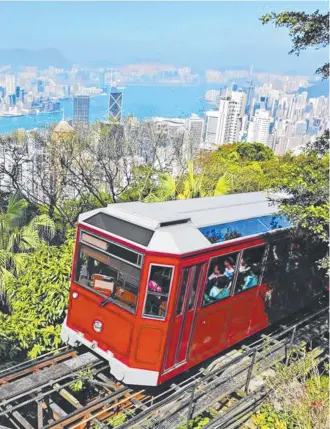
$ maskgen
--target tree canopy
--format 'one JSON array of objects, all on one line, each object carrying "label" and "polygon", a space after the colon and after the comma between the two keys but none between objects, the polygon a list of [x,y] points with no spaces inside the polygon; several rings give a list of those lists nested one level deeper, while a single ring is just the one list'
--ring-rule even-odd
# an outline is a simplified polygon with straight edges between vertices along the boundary
[{"label": "tree canopy", "polygon": [[[276,178],[271,185],[275,191],[288,195],[277,200],[281,205],[283,213],[287,215],[295,227],[295,233],[310,243],[310,258],[322,259],[319,261],[324,268],[328,268],[329,264],[328,254],[329,226],[329,155],[328,151],[329,143],[328,137],[329,131],[308,146],[304,154],[297,157],[292,157],[291,161],[285,165],[282,170],[281,175]],[[314,253],[315,246],[320,249],[320,253]]]},{"label": "tree canopy", "polygon": [[[289,29],[289,34],[292,40],[293,46],[289,53],[299,55],[304,50],[308,48],[320,49],[329,46],[329,13],[323,14],[317,10],[313,13],[309,14],[304,12],[286,11],[279,13],[272,12],[264,15],[260,18],[263,24],[271,22],[277,27],[284,27]],[[323,79],[327,79],[329,76],[329,61],[316,70],[316,74],[319,74]]]}]

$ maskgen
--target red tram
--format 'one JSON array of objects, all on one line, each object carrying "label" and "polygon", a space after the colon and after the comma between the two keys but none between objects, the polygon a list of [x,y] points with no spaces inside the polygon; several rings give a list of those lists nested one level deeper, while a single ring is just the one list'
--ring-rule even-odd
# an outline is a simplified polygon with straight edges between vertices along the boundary
[{"label": "red tram", "polygon": [[74,346],[83,344],[108,361],[111,373],[119,380],[129,384],[156,386],[264,328],[306,304],[317,292],[312,280],[313,276],[305,269],[304,288],[291,280],[284,289],[277,275],[280,271],[289,276],[300,266],[299,257],[290,258],[293,247],[288,237],[289,221],[277,214],[277,210],[261,192],[158,203],[127,203],[113,204],[81,215],[79,219],[67,318],[62,327],[62,340]]}]

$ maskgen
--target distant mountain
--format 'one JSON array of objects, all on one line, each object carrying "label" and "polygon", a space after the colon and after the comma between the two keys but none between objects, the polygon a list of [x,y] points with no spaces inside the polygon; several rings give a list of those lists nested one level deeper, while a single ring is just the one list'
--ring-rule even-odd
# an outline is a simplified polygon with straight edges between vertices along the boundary
[{"label": "distant mountain", "polygon": [[306,88],[300,88],[298,92],[300,93],[304,91],[308,91],[308,98],[317,98],[321,96],[329,97],[329,84],[328,80],[324,80],[316,83]]},{"label": "distant mountain", "polygon": [[12,69],[16,70],[23,66],[35,66],[39,68],[47,68],[50,66],[65,68],[70,67],[71,63],[64,57],[62,55],[59,50],[51,48],[39,50],[20,49],[4,50],[0,50],[0,58],[1,64],[11,64]]}]

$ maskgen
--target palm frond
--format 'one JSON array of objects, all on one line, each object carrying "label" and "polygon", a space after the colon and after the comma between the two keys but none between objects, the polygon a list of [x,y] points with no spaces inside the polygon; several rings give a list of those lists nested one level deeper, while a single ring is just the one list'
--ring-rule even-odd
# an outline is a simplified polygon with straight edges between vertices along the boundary
[{"label": "palm frond", "polygon": [[231,185],[230,187],[230,182],[229,178],[225,173],[218,181],[215,188],[214,193],[215,196],[228,194],[230,191]]},{"label": "palm frond", "polygon": [[27,204],[26,200],[25,200],[18,195],[11,195],[8,200],[7,210],[6,211],[6,216],[7,214],[9,220],[12,221],[21,218],[27,205]]}]

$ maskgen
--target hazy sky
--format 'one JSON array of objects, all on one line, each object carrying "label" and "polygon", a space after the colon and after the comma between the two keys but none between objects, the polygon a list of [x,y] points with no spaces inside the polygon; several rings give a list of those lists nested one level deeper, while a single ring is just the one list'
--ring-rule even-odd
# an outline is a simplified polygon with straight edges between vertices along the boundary
[{"label": "hazy sky", "polygon": [[270,11],[296,10],[310,12],[319,9],[324,12],[328,9],[328,2],[307,2],[303,1],[289,2],[270,2],[266,1],[252,2],[201,2],[77,2],[0,2],[1,25],[0,30],[0,49],[23,48],[35,49],[46,48],[58,48],[65,57],[75,62],[106,60],[110,63],[130,63],[144,61],[151,61],[174,64],[179,66],[187,65],[200,70],[213,67],[246,66],[252,64],[257,68],[269,71],[305,73],[313,73],[317,66],[326,61],[327,53],[326,49],[319,51],[310,50],[303,52],[299,57],[287,55],[292,43],[286,29],[276,29],[270,24],[263,26],[259,20],[261,15]]}]

